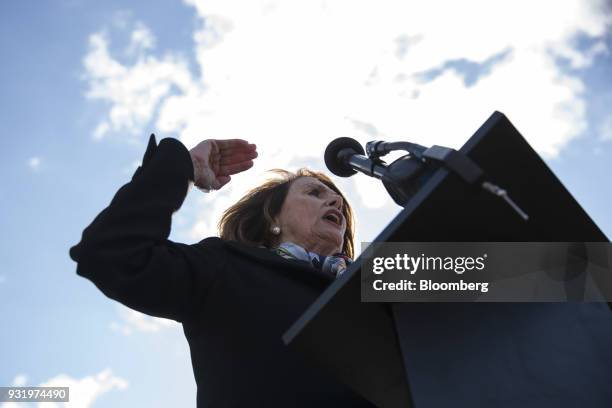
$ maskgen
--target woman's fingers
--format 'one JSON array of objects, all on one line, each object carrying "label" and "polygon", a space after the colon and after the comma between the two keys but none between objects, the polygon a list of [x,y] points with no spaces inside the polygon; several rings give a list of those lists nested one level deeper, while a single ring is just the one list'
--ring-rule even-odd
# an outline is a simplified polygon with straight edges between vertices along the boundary
[{"label": "woman's fingers", "polygon": [[229,176],[218,176],[213,183],[213,187],[216,191],[217,190],[221,188],[228,183],[231,179],[231,177]]},{"label": "woman's fingers", "polygon": [[240,139],[230,139],[228,140],[222,140],[217,142],[217,146],[219,147],[218,159],[217,163],[222,166],[227,165],[239,164],[239,163],[254,159],[258,156],[255,144],[251,144],[244,140]]},{"label": "woman's fingers", "polygon": [[253,166],[253,161],[258,155],[256,149],[256,145],[242,139],[227,139],[223,140],[215,139],[210,139],[202,142],[190,151],[194,165],[196,184],[204,188],[210,188],[218,190],[231,181],[231,175],[239,173],[249,169]]},{"label": "woman's fingers", "polygon": [[256,145],[241,139],[230,139],[226,140],[215,140],[221,154],[228,155],[238,152],[245,152],[252,151],[256,150]]},{"label": "woman's fingers", "polygon": [[229,139],[219,140],[215,139],[215,141],[217,145],[221,151],[225,150],[229,150],[239,148],[243,148],[250,145],[248,141],[241,139]]},{"label": "woman's fingers", "polygon": [[251,153],[256,151],[256,145],[252,144],[246,144],[248,145],[243,145],[231,147],[223,148],[225,149],[220,149],[219,154],[223,156],[230,156],[238,154],[246,154]]},{"label": "woman's fingers", "polygon": [[233,164],[225,165],[220,166],[219,174],[224,176],[229,175],[236,174],[247,170],[253,166],[253,160],[248,160],[242,162]]},{"label": "woman's fingers", "polygon": [[228,155],[226,154],[222,154],[219,160],[219,165],[226,165],[238,163],[245,161],[254,159],[258,157],[257,151],[253,150],[243,151],[233,153]]}]

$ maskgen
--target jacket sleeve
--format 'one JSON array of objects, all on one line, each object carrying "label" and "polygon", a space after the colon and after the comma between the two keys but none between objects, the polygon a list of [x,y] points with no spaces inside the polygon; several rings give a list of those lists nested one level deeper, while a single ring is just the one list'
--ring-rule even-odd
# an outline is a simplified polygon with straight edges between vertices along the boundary
[{"label": "jacket sleeve", "polygon": [[223,259],[215,249],[204,242],[190,245],[169,241],[172,214],[182,205],[194,176],[190,154],[181,142],[172,138],[163,139],[156,145],[155,136],[151,135],[141,166],[135,172],[131,181],[120,188],[110,203],[83,232],[81,242],[69,249],[70,257],[77,262],[77,274],[90,280],[107,296],[131,308],[150,315],[167,318],[182,322],[198,308],[215,277],[223,266]]}]

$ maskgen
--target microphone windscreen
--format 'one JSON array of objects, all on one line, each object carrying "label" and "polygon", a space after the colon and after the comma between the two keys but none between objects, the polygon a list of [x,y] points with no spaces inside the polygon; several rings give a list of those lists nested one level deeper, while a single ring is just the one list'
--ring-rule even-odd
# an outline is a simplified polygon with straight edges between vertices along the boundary
[{"label": "microphone windscreen", "polygon": [[[356,173],[344,158],[349,157],[352,154],[356,154],[365,155],[365,151],[359,142],[354,139],[346,137],[340,137],[329,143],[325,151],[324,158],[327,168],[334,174],[341,177],[349,177]],[[345,148],[347,152],[340,154]]]}]

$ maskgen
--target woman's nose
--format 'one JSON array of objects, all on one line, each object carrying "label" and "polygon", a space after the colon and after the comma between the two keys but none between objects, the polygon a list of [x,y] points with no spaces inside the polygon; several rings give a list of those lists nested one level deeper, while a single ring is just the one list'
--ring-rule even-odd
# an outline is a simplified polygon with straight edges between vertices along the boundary
[{"label": "woman's nose", "polygon": [[334,195],[329,199],[327,204],[330,206],[336,207],[339,211],[340,210],[342,209],[343,201],[341,196],[337,195]]}]

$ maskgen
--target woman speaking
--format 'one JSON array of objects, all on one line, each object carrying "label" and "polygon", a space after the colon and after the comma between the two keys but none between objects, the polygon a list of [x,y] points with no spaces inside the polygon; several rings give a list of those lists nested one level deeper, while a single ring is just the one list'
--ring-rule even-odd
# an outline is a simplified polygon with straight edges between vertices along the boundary
[{"label": "woman speaking", "polygon": [[[152,134],[142,162],[129,183],[120,188],[110,203],[83,232],[81,241],[69,250],[71,258],[78,263],[77,274],[90,280],[107,296],[143,313],[181,322],[189,345],[197,388],[197,407],[367,407],[371,404],[285,347],[280,337],[330,283],[343,272],[353,255],[353,220],[350,206],[334,183],[322,173],[301,169],[296,174],[277,169],[278,177],[250,190],[244,197],[225,211],[219,223],[219,237],[210,237],[191,245],[169,241],[172,214],[179,209],[192,183],[204,191],[218,190],[230,182],[232,175],[250,169],[257,155],[256,146],[243,140],[205,140],[189,151],[177,139],[165,138],[158,145]],[[343,345],[320,344],[332,350]]]}]

